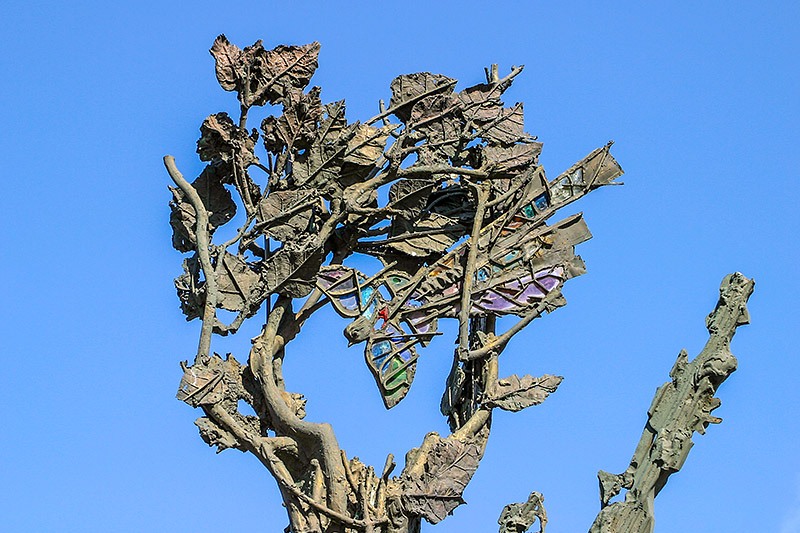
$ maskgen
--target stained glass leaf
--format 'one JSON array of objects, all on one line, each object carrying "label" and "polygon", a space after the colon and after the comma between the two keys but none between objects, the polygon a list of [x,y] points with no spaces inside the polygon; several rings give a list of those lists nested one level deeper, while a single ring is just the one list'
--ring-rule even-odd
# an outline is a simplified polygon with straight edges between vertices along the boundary
[{"label": "stained glass leaf", "polygon": [[595,188],[612,183],[614,179],[622,175],[623,171],[615,159],[609,152],[610,144],[595,150],[550,182],[550,187],[553,204],[564,205],[582,196]]}]

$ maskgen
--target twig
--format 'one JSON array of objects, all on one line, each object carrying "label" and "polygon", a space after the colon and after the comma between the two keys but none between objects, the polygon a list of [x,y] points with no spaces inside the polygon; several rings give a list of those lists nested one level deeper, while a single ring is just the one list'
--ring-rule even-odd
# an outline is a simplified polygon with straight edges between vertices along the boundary
[{"label": "twig", "polygon": [[414,97],[404,101],[381,112],[377,115],[369,119],[364,123],[371,124],[388,116],[394,113],[399,109],[403,107],[412,105],[418,101],[426,97],[448,89],[455,86],[458,80],[452,80],[452,81],[439,85]]},{"label": "twig", "polygon": [[476,212],[474,217],[472,231],[469,242],[469,251],[463,273],[461,291],[461,308],[459,314],[459,327],[458,350],[460,359],[467,354],[469,349],[469,315],[471,307],[472,290],[475,274],[477,257],[479,249],[480,233],[483,225],[483,221],[488,195],[488,183],[484,183],[475,186],[477,198]]},{"label": "twig", "polygon": [[468,361],[478,359],[485,357],[491,353],[499,354],[512,337],[544,312],[552,308],[564,305],[564,301],[560,291],[556,289],[552,291],[540,302],[533,307],[513,326],[501,335],[493,338],[489,344],[480,348],[474,350],[470,350],[462,359],[462,361]]},{"label": "twig", "polygon": [[396,242],[409,240],[411,239],[436,235],[462,232],[465,228],[464,226],[455,224],[448,226],[415,232],[408,232],[381,240],[375,241],[361,241],[357,243],[356,248],[368,248],[380,246]]},{"label": "twig", "polygon": [[200,338],[195,361],[206,361],[209,356],[213,327],[216,320],[216,306],[218,299],[218,286],[209,254],[210,240],[208,229],[209,223],[208,213],[197,191],[183,176],[177,168],[173,156],[167,154],[163,159],[166,168],[171,178],[186,196],[195,210],[196,216],[196,224],[195,233],[197,244],[196,249],[205,280],[205,297]]},{"label": "twig", "polygon": [[398,178],[405,178],[421,174],[425,175],[446,174],[454,174],[468,176],[478,178],[486,178],[490,176],[487,172],[471,168],[457,167],[446,165],[415,165],[410,167],[398,170],[396,176]]}]

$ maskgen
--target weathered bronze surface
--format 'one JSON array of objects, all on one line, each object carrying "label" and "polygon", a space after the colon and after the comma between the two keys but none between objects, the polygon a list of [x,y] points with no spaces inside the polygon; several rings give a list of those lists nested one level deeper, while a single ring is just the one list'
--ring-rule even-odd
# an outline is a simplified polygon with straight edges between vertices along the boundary
[{"label": "weathered bronze surface", "polygon": [[[399,533],[419,531],[422,518],[434,525],[453,512],[482,457],[489,434],[492,409],[515,411],[543,402],[563,380],[553,375],[498,377],[498,359],[511,338],[533,320],[566,304],[560,290],[566,281],[585,272],[574,247],[592,237],[580,214],[549,224],[545,223],[561,208],[621,176],[622,170],[610,153],[611,143],[595,150],[552,180],[537,161],[542,145],[523,130],[523,105],[505,107],[500,97],[523,68],[515,67],[502,78],[496,65],[486,70],[486,82],[456,92],[456,80],[432,73],[403,74],[392,81],[388,107],[381,100],[378,114],[365,122],[347,122],[344,101],[322,104],[320,87],[307,88],[317,66],[319,43],[266,50],[260,41],[242,50],[220,35],[211,47],[220,86],[237,94],[241,112],[236,122],[224,112],[211,115],[201,124],[197,152],[207,168],[191,183],[180,174],[171,155],[163,158],[173,182],[170,221],[175,249],[189,254],[175,283],[185,317],[202,321],[195,361],[184,363],[178,398],[205,413],[196,423],[205,442],[221,451],[232,447],[254,454],[277,480],[289,517],[288,531],[300,533],[357,531]],[[347,321],[343,332],[351,344],[363,344],[365,361],[387,409],[397,405],[411,388],[417,364],[442,319],[457,319],[460,331],[441,406],[452,431],[447,437],[429,433],[419,447],[408,452],[401,475],[391,476],[396,465],[391,454],[380,472],[346,456],[329,424],[305,421],[305,397],[287,391],[282,372],[286,344],[296,337],[311,314],[329,303]],[[628,470],[619,476],[600,472],[603,508],[591,531],[651,531],[652,501],[669,475],[682,467],[694,432],[717,420],[709,414],[720,402],[713,397],[718,385],[736,366],[727,348],[736,326],[744,322],[752,282],[736,273],[725,280],[718,309],[709,317],[710,345],[690,364],[683,353],[652,405],[646,430]],[[247,365],[211,352],[212,336],[232,334],[264,307],[268,321],[253,342]],[[506,506],[499,521],[501,533],[527,531],[536,521],[543,532],[547,521],[542,495],[533,491],[526,503]],[[346,264],[355,253],[378,257],[384,268],[365,274]],[[268,104],[279,107],[281,114],[266,116],[258,129],[247,129],[250,109]],[[240,204],[246,220],[227,240],[214,239],[216,230],[233,219]],[[502,334],[495,331],[496,316],[518,316],[517,322]],[[242,415],[237,408],[241,399],[252,406],[257,416]],[[624,502],[609,504],[609,499],[623,488],[629,489]],[[220,321],[218,308],[236,313],[230,323]]]}]

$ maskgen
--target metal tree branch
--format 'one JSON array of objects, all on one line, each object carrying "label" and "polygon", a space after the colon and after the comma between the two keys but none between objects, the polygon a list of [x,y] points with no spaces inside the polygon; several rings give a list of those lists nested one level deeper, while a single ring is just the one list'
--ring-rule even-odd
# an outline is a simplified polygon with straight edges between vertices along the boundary
[{"label": "metal tree branch", "polygon": [[194,209],[196,218],[195,234],[197,241],[197,253],[203,271],[205,275],[205,295],[201,333],[195,360],[203,360],[209,356],[212,332],[216,319],[217,287],[216,278],[209,254],[210,241],[208,231],[209,220],[207,211],[195,188],[187,182],[176,166],[174,156],[167,155],[162,159],[170,176],[175,183],[186,196]]},{"label": "metal tree branch", "polygon": [[[737,327],[750,322],[746,304],[754,288],[754,281],[737,272],[726,276],[721,285],[719,303],[706,320],[710,337],[700,354],[689,362],[685,349],[681,351],[670,373],[671,381],[659,387],[648,411],[648,419],[628,469],[623,474],[613,475],[600,470],[599,476],[602,508],[591,528],[590,533],[652,533],[655,523],[653,501],[664,486],[670,476],[681,469],[693,444],[691,439],[694,432],[704,433],[709,424],[721,423],[720,419],[710,413],[722,403],[714,396],[720,384],[737,368],[737,361],[729,349]],[[627,489],[624,501],[609,503],[622,489]]]},{"label": "metal tree branch", "polygon": [[[614,184],[623,171],[610,153],[610,143],[593,151],[551,181],[537,161],[542,145],[525,131],[522,104],[505,107],[501,99],[522,66],[501,77],[497,64],[486,70],[486,82],[456,91],[456,79],[425,72],[398,76],[391,84],[392,99],[368,122],[347,122],[344,101],[323,104],[319,87],[307,88],[317,67],[319,43],[265,49],[260,41],[241,50],[220,35],[211,48],[217,79],[224,90],[237,93],[241,113],[236,123],[225,113],[212,114],[202,122],[196,153],[208,165],[191,184],[178,170],[171,155],[163,159],[173,181],[170,223],[174,248],[189,255],[175,284],[185,318],[202,322],[194,364],[185,363],[177,398],[205,413],[196,423],[203,441],[221,451],[232,447],[253,454],[276,480],[289,517],[288,533],[419,533],[422,520],[436,525],[463,503],[463,494],[485,453],[494,409],[516,412],[544,401],[561,384],[561,376],[499,375],[499,356],[511,338],[539,317],[564,305],[563,284],[586,271],[574,247],[592,237],[581,215],[573,215],[551,225],[545,223],[562,208],[601,187]],[[391,453],[380,471],[346,455],[329,423],[305,421],[305,396],[289,391],[282,367],[289,343],[297,338],[315,312],[328,304],[348,322],[343,332],[350,344],[362,344],[366,370],[373,375],[380,400],[390,410],[410,392],[416,369],[443,319],[459,320],[457,347],[440,408],[450,424],[449,435],[428,434],[418,448],[410,450],[399,476]],[[211,352],[213,335],[230,335],[265,308],[267,321],[252,343],[247,364]],[[533,492],[526,503],[506,506],[500,519],[501,533],[520,533],[538,521],[542,532],[547,521],[542,495]],[[608,482],[630,488],[629,494],[655,494],[666,479],[663,469],[646,468],[644,443],[631,472]],[[733,328],[720,310],[710,319],[714,354],[725,350],[725,332]],[[702,379],[690,385],[715,389],[729,363],[711,357]],[[383,268],[363,273],[349,265],[355,253],[379,258]],[[670,427],[660,427],[654,414],[642,441],[663,445]],[[214,234],[244,208],[244,223],[215,246]],[[262,106],[273,106],[256,131],[245,128]],[[248,174],[250,166],[268,173],[267,184],[259,187]],[[496,318],[516,317],[506,331],[495,334]],[[227,326],[217,319],[217,308],[237,315]],[[612,503],[602,517],[628,512]],[[249,403],[256,415],[242,414],[239,402]],[[689,383],[674,370],[675,383]],[[710,399],[703,404],[709,414],[715,405]],[[728,290],[722,300],[733,302]]]}]

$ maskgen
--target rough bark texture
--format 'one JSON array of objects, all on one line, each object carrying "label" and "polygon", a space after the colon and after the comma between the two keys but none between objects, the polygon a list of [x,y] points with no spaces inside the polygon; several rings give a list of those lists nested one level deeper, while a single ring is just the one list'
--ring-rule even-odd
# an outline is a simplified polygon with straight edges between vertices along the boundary
[{"label": "rough bark texture", "polygon": [[[523,131],[523,106],[504,107],[501,97],[523,67],[515,67],[502,79],[496,65],[486,70],[486,82],[456,92],[456,80],[433,73],[401,75],[392,82],[389,108],[381,100],[378,114],[365,122],[347,123],[344,101],[322,104],[320,87],[307,87],[318,65],[319,43],[265,49],[260,41],[241,50],[220,35],[211,47],[221,88],[236,92],[241,112],[237,122],[224,113],[211,114],[200,126],[197,154],[208,165],[194,182],[184,178],[171,155],[163,159],[173,183],[170,221],[175,249],[188,254],[175,284],[186,319],[201,321],[198,346],[193,362],[183,361],[178,399],[204,412],[196,423],[202,439],[219,452],[232,447],[253,454],[277,481],[290,522],[285,531],[300,533],[416,533],[423,519],[435,525],[455,510],[484,453],[495,407],[514,412],[543,402],[563,379],[553,375],[498,378],[499,358],[508,342],[533,320],[566,304],[562,285],[586,270],[574,247],[592,237],[580,214],[547,225],[555,212],[602,186],[613,184],[623,172],[610,153],[611,143],[595,150],[550,181],[537,161],[542,145]],[[305,396],[288,390],[281,370],[288,345],[301,331],[307,319],[327,303],[346,320],[343,333],[352,344],[363,344],[365,364],[387,409],[402,401],[412,385],[418,361],[443,318],[459,320],[459,334],[440,409],[452,428],[449,435],[430,434],[407,455],[402,473],[392,477],[396,464],[391,454],[381,471],[346,456],[329,424],[305,421]],[[683,425],[658,425],[669,417],[654,409],[651,422],[661,464],[623,479],[636,495],[654,494],[666,478],[664,464],[675,470],[685,444]],[[231,335],[263,308],[268,318],[245,363],[212,352],[213,335]],[[538,520],[542,532],[547,521],[541,494],[533,492],[526,503],[506,506],[500,521],[502,533],[524,532]],[[667,405],[686,390],[714,390],[731,364],[716,356],[703,363],[703,380],[689,380],[676,365],[674,387],[661,394]],[[361,253],[379,258],[384,268],[366,274],[348,266],[350,256]],[[227,241],[214,240],[219,228],[233,221],[238,205],[244,210],[244,222]],[[247,128],[251,110],[267,104],[278,114],[263,117],[260,130]],[[719,311],[711,321],[714,338],[723,338],[731,327]],[[496,318],[509,314],[518,318],[505,332],[495,333]],[[714,409],[712,400],[697,396],[702,414]],[[240,400],[252,406],[256,416],[239,413]],[[236,318],[224,324],[217,309],[232,311]],[[708,416],[691,422],[693,430],[711,420]]]},{"label": "rough bark texture", "polygon": [[[648,419],[628,469],[621,474],[615,475],[602,471],[598,473],[602,509],[591,528],[589,533],[651,533],[654,527],[653,501],[672,474],[681,469],[693,444],[691,439],[694,432],[704,433],[709,424],[721,423],[721,419],[710,414],[722,403],[715,396],[718,386],[737,368],[737,361],[730,350],[730,343],[738,326],[750,323],[746,303],[754,288],[754,282],[738,272],[725,277],[720,288],[720,298],[715,310],[705,319],[710,337],[701,353],[690,362],[685,350],[681,351],[670,373],[672,380],[659,387],[648,411]],[[624,501],[609,503],[622,489],[627,489]]]}]

